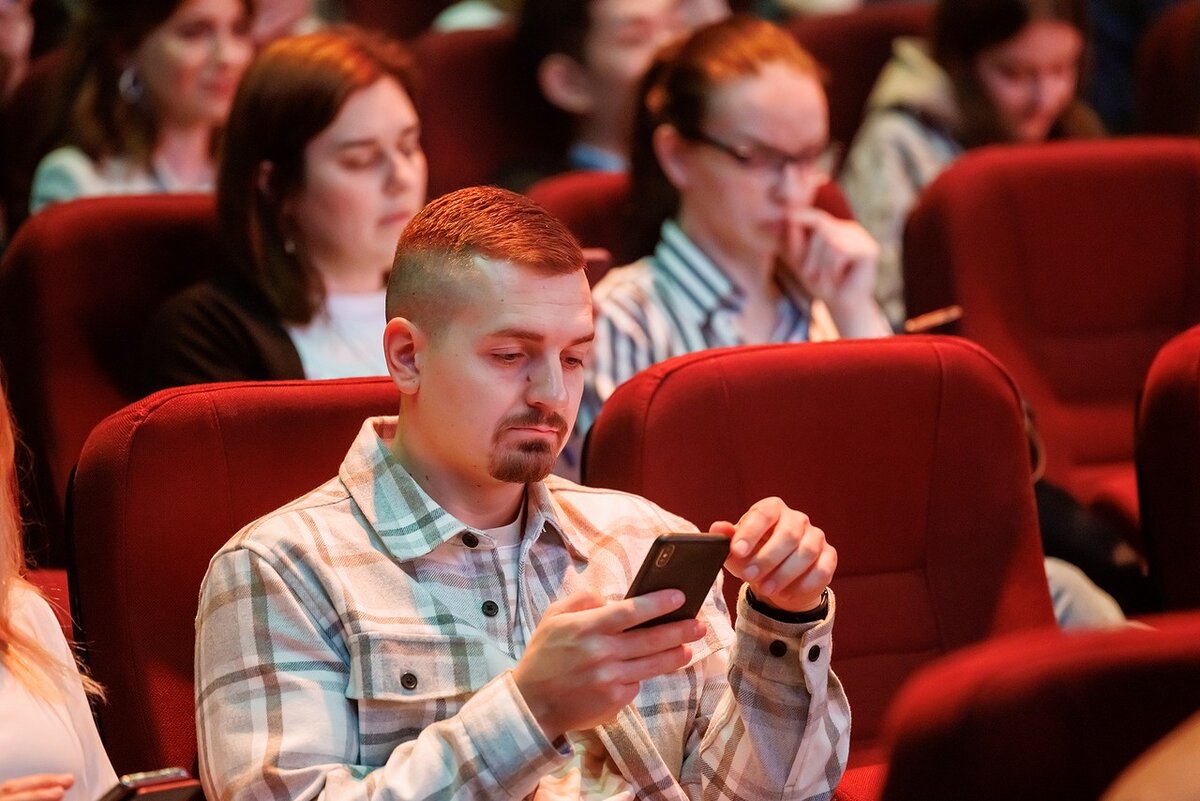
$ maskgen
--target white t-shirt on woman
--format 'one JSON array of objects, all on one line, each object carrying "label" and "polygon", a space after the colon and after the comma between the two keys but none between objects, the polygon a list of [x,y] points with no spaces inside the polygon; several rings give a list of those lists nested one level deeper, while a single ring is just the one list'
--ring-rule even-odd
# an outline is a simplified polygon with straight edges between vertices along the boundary
[{"label": "white t-shirt on woman", "polygon": [[286,325],[286,330],[299,355],[306,379],[320,379],[388,375],[383,349],[383,332],[386,322],[385,304],[386,290],[382,289],[375,292],[336,294],[328,294],[324,306],[306,326]]},{"label": "white t-shirt on woman", "polygon": [[[93,801],[114,785],[117,778],[102,745],[80,682],[70,678],[74,673],[52,675],[46,693],[38,695],[0,663],[0,782],[39,773],[74,775],[75,783],[65,792],[64,801]],[[16,627],[32,636],[73,672],[75,661],[55,615],[45,600],[25,587],[13,590],[9,612]]]}]

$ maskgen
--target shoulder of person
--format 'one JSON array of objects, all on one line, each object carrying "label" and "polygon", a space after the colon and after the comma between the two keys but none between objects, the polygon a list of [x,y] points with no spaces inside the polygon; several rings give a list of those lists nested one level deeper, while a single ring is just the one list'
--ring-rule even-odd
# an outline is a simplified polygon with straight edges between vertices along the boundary
[{"label": "shoulder of person", "polygon": [[30,202],[31,212],[39,211],[47,205],[97,193],[104,183],[96,163],[81,150],[73,146],[65,146],[50,152],[39,163],[34,174]]},{"label": "shoulder of person", "polygon": [[653,296],[653,278],[652,257],[648,256],[633,263],[609,269],[592,290],[594,303],[599,314],[606,305],[642,304]]},{"label": "shoulder of person", "polygon": [[56,614],[49,601],[31,587],[22,583],[13,585],[10,601],[10,613],[17,626],[32,636],[59,660],[67,660],[65,664],[74,664],[69,647]]},{"label": "shoulder of person", "polygon": [[620,490],[579,485],[562,477],[551,475],[544,481],[560,511],[565,514],[564,524],[576,523],[576,530],[593,529],[608,538],[619,531],[621,535],[643,536],[648,542],[664,532],[689,532],[698,530],[696,525],[641,496]]}]

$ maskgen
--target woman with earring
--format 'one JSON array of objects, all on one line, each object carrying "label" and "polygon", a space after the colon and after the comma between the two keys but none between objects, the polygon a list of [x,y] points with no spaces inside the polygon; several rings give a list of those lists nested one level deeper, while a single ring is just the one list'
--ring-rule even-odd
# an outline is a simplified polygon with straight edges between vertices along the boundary
[{"label": "woman with earring", "polygon": [[250,31],[252,12],[251,0],[130,0],[116,4],[107,0],[86,0],[67,45],[62,102],[51,125],[58,147],[41,160],[34,177],[30,208],[34,213],[49,204],[83,196],[208,191],[214,178],[216,134],[226,118],[239,80],[253,53]]},{"label": "woman with earring", "polygon": [[24,578],[24,562],[14,466],[14,432],[5,394],[0,388],[0,801],[92,801],[116,784],[116,777],[100,741],[86,697],[101,695],[99,686],[81,673],[53,610],[35,587]]},{"label": "woman with earring", "polygon": [[168,301],[150,324],[142,361],[145,390],[210,381],[321,378],[387,374],[380,344],[384,325],[385,282],[402,229],[425,202],[427,171],[412,94],[412,59],[398,43],[349,27],[275,41],[251,65],[236,96],[225,133],[217,191],[218,216],[232,259],[232,268]]}]

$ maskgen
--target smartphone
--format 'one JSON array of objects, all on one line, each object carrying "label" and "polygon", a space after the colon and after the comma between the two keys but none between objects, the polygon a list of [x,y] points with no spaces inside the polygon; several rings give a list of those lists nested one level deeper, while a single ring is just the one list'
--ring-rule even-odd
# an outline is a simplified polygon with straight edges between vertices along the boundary
[{"label": "smartphone", "polygon": [[122,775],[116,784],[96,801],[127,801],[136,797],[156,801],[204,801],[205,797],[200,783],[191,777],[186,769],[176,767],[152,771]]},{"label": "smartphone", "polygon": [[656,539],[634,579],[626,596],[630,598],[664,589],[678,589],[685,593],[685,602],[680,608],[633,627],[643,628],[696,617],[729,553],[730,539],[723,535],[703,533],[670,533],[661,535]]}]

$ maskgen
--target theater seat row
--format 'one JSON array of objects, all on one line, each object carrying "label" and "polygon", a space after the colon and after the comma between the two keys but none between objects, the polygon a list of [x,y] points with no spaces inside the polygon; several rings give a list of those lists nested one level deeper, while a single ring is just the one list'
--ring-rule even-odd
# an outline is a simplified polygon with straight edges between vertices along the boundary
[{"label": "theater seat row", "polygon": [[[1094,753],[1130,756],[1175,725],[1200,698],[1193,678],[1200,663],[1200,617],[1179,615],[1164,622],[1164,633],[1121,632],[1066,638],[1055,631],[1041,563],[1018,393],[1006,372],[982,349],[958,338],[914,337],[886,341],[767,346],[706,352],[663,362],[619,389],[597,421],[586,462],[587,481],[636,490],[703,525],[763,495],[778,494],[829,530],[839,550],[837,632],[833,662],[855,709],[851,765],[838,796],[845,800],[941,797],[1000,798],[1024,775],[1047,783],[1058,799],[1092,798],[1123,762],[1086,760]],[[101,731],[117,770],[194,761],[192,625],[199,582],[212,553],[240,526],[331,476],[364,416],[394,412],[399,397],[388,378],[332,381],[222,384],[166,390],[122,409],[96,426],[83,449],[72,491],[76,608],[94,675],[109,687],[110,702],[100,710]],[[1140,688],[1131,698],[1106,703],[1117,680]],[[1035,739],[1046,758],[1015,759],[1013,741],[1033,748]],[[1011,710],[1036,711],[1037,738],[1005,739],[1026,732],[1029,721]],[[1089,703],[1087,748],[1070,738]],[[946,755],[970,768],[946,772]],[[1052,763],[1059,774],[1038,773]]]}]

